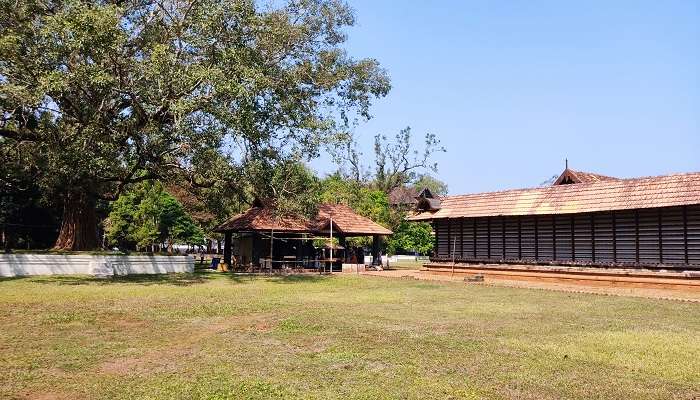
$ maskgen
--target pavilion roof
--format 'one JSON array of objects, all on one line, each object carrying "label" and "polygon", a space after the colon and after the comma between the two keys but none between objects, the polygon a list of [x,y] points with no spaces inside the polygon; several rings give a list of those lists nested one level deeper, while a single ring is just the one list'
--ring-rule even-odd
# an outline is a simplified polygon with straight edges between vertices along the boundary
[{"label": "pavilion roof", "polygon": [[265,205],[257,200],[254,206],[244,212],[234,216],[216,228],[216,232],[244,232],[267,231],[298,233],[324,233],[329,230],[329,225],[332,217],[333,227],[339,234],[359,236],[372,235],[389,235],[393,232],[369,219],[356,213],[349,207],[344,205],[323,204],[319,205],[317,215],[311,220],[298,216],[282,216],[274,214],[274,208],[269,203]]},{"label": "pavilion roof", "polygon": [[221,232],[229,231],[236,232],[264,231],[291,232],[296,232],[300,233],[309,232],[310,228],[308,220],[295,216],[285,216],[275,215],[273,208],[257,205],[250,208],[244,212],[236,215],[217,227],[214,231]]},{"label": "pavilion roof", "polygon": [[321,204],[314,222],[316,231],[321,232],[325,232],[329,227],[331,217],[333,221],[334,229],[338,229],[342,233],[346,235],[392,235],[392,231],[376,223],[370,219],[354,212],[349,206],[341,204]]}]

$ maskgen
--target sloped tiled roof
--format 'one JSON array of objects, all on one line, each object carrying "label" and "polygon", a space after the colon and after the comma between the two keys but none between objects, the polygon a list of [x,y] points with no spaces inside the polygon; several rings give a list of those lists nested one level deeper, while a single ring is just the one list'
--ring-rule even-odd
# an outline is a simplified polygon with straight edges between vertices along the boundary
[{"label": "sloped tiled roof", "polygon": [[259,202],[243,213],[236,215],[215,229],[218,232],[230,231],[235,232],[268,231],[273,230],[279,232],[304,233],[316,233],[327,229],[331,217],[333,218],[334,228],[346,235],[391,235],[392,231],[381,226],[371,220],[356,213],[349,206],[341,205],[321,204],[313,222],[301,217],[291,216],[280,217],[274,215],[272,206],[262,206]]},{"label": "sloped tiled roof", "polygon": [[392,205],[410,205],[416,203],[416,198],[419,194],[415,188],[400,186],[393,189],[389,194],[389,203]]},{"label": "sloped tiled roof", "polygon": [[271,208],[260,206],[254,206],[242,213],[234,216],[216,228],[215,231],[219,232],[230,231],[236,232],[247,231],[267,231],[274,230],[279,232],[283,231],[288,232],[309,232],[309,226],[308,221],[300,217],[288,216],[282,217],[274,215]]},{"label": "sloped tiled roof", "polygon": [[568,168],[567,167],[553,184],[554,185],[558,185],[563,184],[563,181],[567,178],[575,183],[591,183],[603,181],[618,180],[619,178],[612,177],[594,173],[581,171],[578,171]]},{"label": "sloped tiled roof", "polygon": [[522,189],[443,197],[441,209],[435,212],[425,212],[413,214],[407,219],[415,221],[448,218],[496,216],[563,214],[662,207],[700,204],[700,173],[688,173],[653,177],[626,179],[618,179],[526,189]]},{"label": "sloped tiled roof", "polygon": [[345,234],[355,234],[388,235],[392,234],[392,231],[376,223],[370,219],[356,213],[348,206],[341,204],[320,204],[315,224],[318,231],[325,231],[328,227],[331,218],[333,219],[334,229],[336,228]]}]

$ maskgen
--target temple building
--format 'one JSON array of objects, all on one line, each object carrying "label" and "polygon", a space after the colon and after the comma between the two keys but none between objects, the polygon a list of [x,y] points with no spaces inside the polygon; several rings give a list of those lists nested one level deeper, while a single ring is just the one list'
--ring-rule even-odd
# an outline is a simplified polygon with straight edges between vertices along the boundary
[{"label": "temple building", "polygon": [[628,179],[622,179],[591,173],[572,170],[567,167],[551,186],[451,196],[435,199],[428,192],[418,199],[415,211],[408,220],[431,222],[434,230],[436,245],[431,262],[436,263],[492,263],[573,265],[577,266],[668,269],[685,270],[700,269],[700,172]]}]

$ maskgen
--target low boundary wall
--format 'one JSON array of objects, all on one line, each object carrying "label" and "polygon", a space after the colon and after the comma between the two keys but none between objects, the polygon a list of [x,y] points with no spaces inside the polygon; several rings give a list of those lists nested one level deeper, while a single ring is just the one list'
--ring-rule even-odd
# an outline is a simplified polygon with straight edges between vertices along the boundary
[{"label": "low boundary wall", "polygon": [[77,274],[103,276],[142,274],[185,273],[194,271],[194,260],[192,256],[122,255],[79,255],[29,254],[0,254],[0,277],[7,277],[37,275],[73,275]]}]

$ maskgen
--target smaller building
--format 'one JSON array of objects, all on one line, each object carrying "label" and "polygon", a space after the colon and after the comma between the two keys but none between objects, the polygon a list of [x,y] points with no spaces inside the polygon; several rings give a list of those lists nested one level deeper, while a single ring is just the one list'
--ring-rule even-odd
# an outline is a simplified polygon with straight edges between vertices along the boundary
[{"label": "smaller building", "polygon": [[[364,258],[364,248],[346,248],[346,239],[350,237],[373,237],[372,254],[375,263],[379,260],[380,239],[384,236],[391,235],[392,231],[353,211],[350,207],[340,204],[320,204],[314,218],[310,219],[293,215],[279,215],[273,204],[256,199],[250,209],[233,217],[214,230],[224,233],[224,262],[239,268],[280,268],[286,266],[309,269],[324,265],[339,268],[342,263],[362,263]],[[324,243],[321,247],[314,247],[314,241]]]},{"label": "smaller building", "polygon": [[425,198],[430,198],[436,201],[439,201],[439,197],[433,195],[431,191],[427,187],[421,190],[415,188],[403,186],[399,186],[391,191],[389,194],[389,203],[392,207],[400,209],[409,210],[414,208],[419,200]]}]

